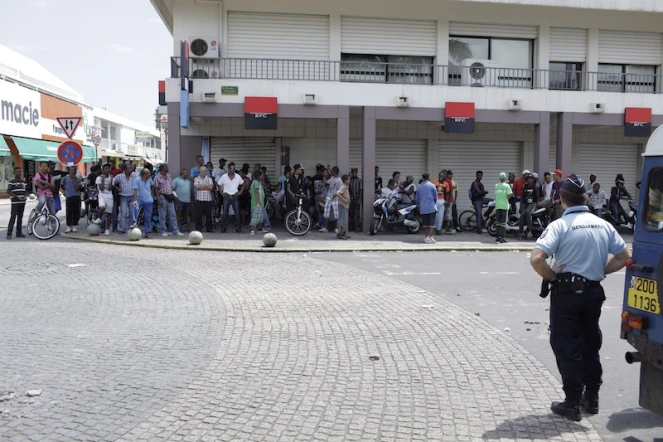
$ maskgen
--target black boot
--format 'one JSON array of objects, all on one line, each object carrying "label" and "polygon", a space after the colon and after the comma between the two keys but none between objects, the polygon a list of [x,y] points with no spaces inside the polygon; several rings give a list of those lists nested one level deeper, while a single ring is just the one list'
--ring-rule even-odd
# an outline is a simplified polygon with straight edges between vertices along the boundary
[{"label": "black boot", "polygon": [[19,238],[25,238],[25,236],[22,232],[21,230],[18,230],[16,234],[16,237]]},{"label": "black boot", "polygon": [[585,391],[581,400],[581,405],[587,413],[595,415],[599,413],[599,397],[598,393],[590,393]]},{"label": "black boot", "polygon": [[11,240],[12,238],[12,234],[8,232],[6,236],[7,241],[8,240]]},{"label": "black boot", "polygon": [[566,404],[568,402],[553,402],[551,406],[551,411],[556,414],[573,421],[579,422],[582,418],[579,405]]}]

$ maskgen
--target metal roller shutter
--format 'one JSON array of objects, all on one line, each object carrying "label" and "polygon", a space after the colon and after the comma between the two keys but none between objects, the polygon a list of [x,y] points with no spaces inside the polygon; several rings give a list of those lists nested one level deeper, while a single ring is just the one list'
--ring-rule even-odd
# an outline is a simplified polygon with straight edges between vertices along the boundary
[{"label": "metal roller shutter", "polygon": [[350,139],[350,164],[351,168],[356,167],[359,169],[359,175],[362,176],[363,174],[363,153],[362,151],[363,143],[361,139]]},{"label": "metal roller shutter", "polygon": [[259,163],[263,166],[267,167],[268,176],[276,176],[277,171],[280,171],[277,164],[277,158],[280,152],[277,149],[274,138],[240,138],[218,137],[211,137],[210,144],[210,160],[217,167],[219,158],[224,158],[229,162],[234,162],[239,170],[245,162],[250,164],[252,171],[254,163]]},{"label": "metal roller shutter", "polygon": [[507,25],[502,25],[483,23],[468,23],[450,22],[449,34],[452,36],[474,36],[497,37],[519,38],[526,39],[536,39],[538,35],[538,30],[537,26]]},{"label": "metal roller shutter", "polygon": [[484,174],[483,183],[489,193],[488,197],[494,197],[494,186],[499,180],[499,173],[503,172],[507,173],[512,172],[519,174],[521,162],[521,148],[519,143],[497,142],[445,142],[439,143],[439,159],[438,170],[451,169],[454,173],[454,179],[458,185],[458,197],[457,204],[459,213],[464,210],[472,208],[468,195],[468,190],[475,179],[477,170],[482,170]]},{"label": "metal roller shutter", "polygon": [[264,13],[235,12],[230,11],[228,15],[228,58],[249,58],[307,60],[329,60],[329,16]]},{"label": "metal roller shutter", "polygon": [[[557,167],[556,164],[556,144],[552,144],[550,147],[549,156],[549,169],[548,171],[552,173]],[[546,172],[544,170],[541,174]]]},{"label": "metal roller shutter", "polygon": [[562,28],[552,27],[550,30],[550,60],[560,62],[585,62],[587,55],[587,29]]},{"label": "metal roller shutter", "polygon": [[437,26],[436,21],[399,20],[351,17],[341,17],[341,49],[343,53],[362,54],[395,55],[430,56],[435,56],[437,51]]},{"label": "metal roller shutter", "polygon": [[393,172],[398,171],[401,173],[401,180],[404,180],[407,175],[411,175],[416,178],[417,183],[421,176],[426,170],[426,140],[376,140],[376,165],[380,167],[380,174],[382,177],[385,185],[392,176]]},{"label": "metal roller shutter", "polygon": [[608,194],[613,186],[616,176],[621,173],[624,177],[626,187],[632,196],[636,197],[637,191],[636,185],[638,173],[637,167],[638,161],[638,145],[630,145],[580,144],[574,145],[575,155],[575,168],[574,172],[579,174],[589,183],[589,177],[592,173],[597,176],[597,182],[601,184],[601,188]]},{"label": "metal roller shutter", "polygon": [[599,63],[633,64],[640,65],[658,65],[662,63],[663,45],[663,34],[659,33],[650,33],[623,31],[599,30]]}]

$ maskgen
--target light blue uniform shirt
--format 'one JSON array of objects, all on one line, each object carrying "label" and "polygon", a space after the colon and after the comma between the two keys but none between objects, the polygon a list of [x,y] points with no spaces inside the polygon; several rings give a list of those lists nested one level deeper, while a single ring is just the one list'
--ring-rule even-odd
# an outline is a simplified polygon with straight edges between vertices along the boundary
[{"label": "light blue uniform shirt", "polygon": [[605,279],[604,269],[610,254],[616,255],[627,249],[624,241],[612,225],[606,221],[592,214],[586,206],[578,206],[567,209],[561,219],[552,222],[536,242],[536,248],[540,249],[550,257],[554,255],[556,266],[565,265],[563,272],[568,272],[580,275],[591,281],[601,281]]},{"label": "light blue uniform shirt", "polygon": [[151,188],[153,186],[153,182],[152,178],[148,178],[148,180],[144,181],[139,177],[134,183],[134,189],[138,189],[137,196],[137,200],[142,203],[153,203],[153,198]]},{"label": "light blue uniform shirt", "polygon": [[176,178],[172,182],[172,186],[173,190],[177,195],[178,199],[183,203],[191,203],[191,187],[192,185],[190,180],[184,180],[181,176]]},{"label": "light blue uniform shirt", "polygon": [[419,205],[419,211],[422,215],[425,214],[429,214],[433,213],[437,211],[436,205],[438,197],[437,190],[435,185],[429,181],[424,181],[418,188],[416,192],[416,201]]}]

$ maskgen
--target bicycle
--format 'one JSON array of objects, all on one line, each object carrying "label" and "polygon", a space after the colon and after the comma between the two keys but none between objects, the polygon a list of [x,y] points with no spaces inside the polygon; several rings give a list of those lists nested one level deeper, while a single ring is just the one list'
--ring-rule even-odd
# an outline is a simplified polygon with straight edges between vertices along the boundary
[{"label": "bicycle", "polygon": [[47,204],[44,204],[38,213],[35,208],[31,211],[27,226],[29,235],[32,235],[41,240],[47,240],[57,235],[60,229],[60,221],[55,215],[51,214]]},{"label": "bicycle", "polygon": [[[477,224],[476,213],[474,209],[469,209],[464,211],[459,215],[458,220],[458,224],[460,228],[464,231],[473,231],[477,229]],[[493,200],[488,203],[483,205],[483,209],[488,209],[483,214],[484,224],[483,222],[484,227],[488,225],[488,221],[493,210],[495,204]]]},{"label": "bicycle", "polygon": [[303,195],[301,194],[296,195],[298,202],[298,206],[288,212],[284,219],[285,226],[289,233],[295,236],[302,236],[309,232],[312,226],[313,222],[310,214],[303,209]]}]

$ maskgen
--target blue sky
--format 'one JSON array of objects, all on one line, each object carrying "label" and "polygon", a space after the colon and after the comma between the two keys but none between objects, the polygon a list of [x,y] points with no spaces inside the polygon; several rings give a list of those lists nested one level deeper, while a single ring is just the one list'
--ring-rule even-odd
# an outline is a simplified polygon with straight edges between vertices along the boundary
[{"label": "blue sky", "polygon": [[2,12],[0,16],[1,43],[39,63],[81,94],[87,103],[102,107],[146,125],[154,126],[153,113],[158,104],[157,81],[169,75],[169,58],[172,54],[172,38],[148,0],[0,0]]}]

